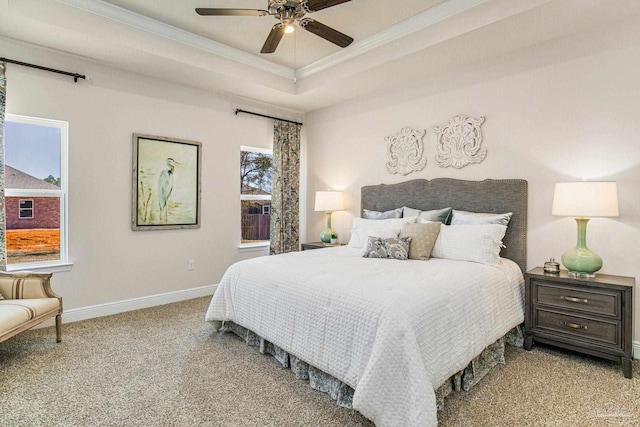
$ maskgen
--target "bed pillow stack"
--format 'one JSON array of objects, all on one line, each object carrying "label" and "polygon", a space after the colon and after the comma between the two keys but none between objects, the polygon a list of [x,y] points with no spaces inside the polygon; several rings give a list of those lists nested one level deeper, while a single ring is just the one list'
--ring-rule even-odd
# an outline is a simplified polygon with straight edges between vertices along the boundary
[{"label": "bed pillow stack", "polygon": [[364,257],[404,259],[400,247],[399,239],[408,238],[407,259],[427,260],[431,257],[475,262],[490,265],[500,264],[500,252],[503,245],[502,241],[513,212],[499,214],[491,213],[480,213],[456,210],[449,207],[435,210],[423,211],[406,207],[383,212],[364,210],[365,218],[354,218],[349,247],[364,248]]}]

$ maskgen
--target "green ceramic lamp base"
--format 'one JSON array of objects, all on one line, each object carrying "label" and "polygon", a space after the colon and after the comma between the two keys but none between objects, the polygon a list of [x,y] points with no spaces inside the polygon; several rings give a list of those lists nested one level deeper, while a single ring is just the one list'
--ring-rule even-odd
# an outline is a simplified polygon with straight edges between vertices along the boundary
[{"label": "green ceramic lamp base", "polygon": [[334,230],[330,229],[326,229],[320,234],[320,238],[323,243],[331,243],[333,239],[334,243],[337,239],[337,234]]},{"label": "green ceramic lamp base", "polygon": [[320,233],[320,238],[323,243],[335,243],[337,240],[337,234],[331,227],[331,212],[327,212],[327,222],[326,229]]},{"label": "green ceramic lamp base", "polygon": [[584,277],[591,278],[595,277],[595,273],[601,269],[603,264],[601,257],[586,248],[580,248],[576,247],[566,252],[562,255],[562,262],[572,276],[580,278]]},{"label": "green ceramic lamp base", "polygon": [[595,277],[595,273],[601,269],[603,264],[602,258],[590,250],[586,246],[586,228],[589,218],[575,218],[578,226],[578,239],[576,247],[566,252],[562,255],[562,263],[572,276],[579,278],[590,278]]}]

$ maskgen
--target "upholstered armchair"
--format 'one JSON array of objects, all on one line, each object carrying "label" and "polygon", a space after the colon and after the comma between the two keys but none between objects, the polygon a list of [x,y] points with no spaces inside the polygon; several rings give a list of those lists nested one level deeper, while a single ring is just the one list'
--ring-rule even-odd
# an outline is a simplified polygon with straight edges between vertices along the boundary
[{"label": "upholstered armchair", "polygon": [[52,291],[50,284],[51,273],[41,274],[28,272],[10,273],[0,272],[0,342],[12,337],[19,333],[24,331],[53,317],[56,318],[56,341],[61,343],[61,317],[63,309],[62,298]]}]

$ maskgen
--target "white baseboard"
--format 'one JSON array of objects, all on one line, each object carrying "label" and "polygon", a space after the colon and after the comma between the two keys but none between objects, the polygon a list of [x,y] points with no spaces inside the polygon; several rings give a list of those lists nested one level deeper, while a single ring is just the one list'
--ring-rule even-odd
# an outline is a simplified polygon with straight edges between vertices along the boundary
[{"label": "white baseboard", "polygon": [[[200,297],[209,296],[213,295],[218,284],[183,290],[113,302],[90,306],[64,310],[62,317],[63,324],[116,314],[125,312],[162,305]],[[53,319],[38,325],[41,327],[54,325]]]},{"label": "white baseboard", "polygon": [[640,359],[640,341],[633,341],[632,344],[632,350],[633,358],[636,359]]}]

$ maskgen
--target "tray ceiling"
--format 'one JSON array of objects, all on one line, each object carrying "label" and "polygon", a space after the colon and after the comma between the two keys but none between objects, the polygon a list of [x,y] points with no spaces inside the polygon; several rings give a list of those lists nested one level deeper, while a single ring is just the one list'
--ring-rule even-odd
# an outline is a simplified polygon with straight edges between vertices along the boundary
[{"label": "tray ceiling", "polygon": [[0,0],[0,36],[67,53],[110,66],[223,94],[247,98],[301,112],[312,111],[404,83],[429,79],[468,64],[485,60],[600,26],[607,26],[640,13],[640,3],[636,0],[464,0],[355,0],[309,14],[313,18],[355,38],[353,43],[344,50],[302,29],[286,35],[275,53],[263,55],[259,51],[270,29],[277,21],[272,17],[198,16],[193,9],[200,7],[265,9],[268,0]]}]

